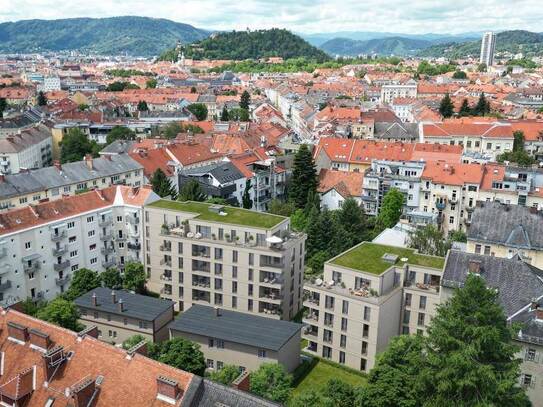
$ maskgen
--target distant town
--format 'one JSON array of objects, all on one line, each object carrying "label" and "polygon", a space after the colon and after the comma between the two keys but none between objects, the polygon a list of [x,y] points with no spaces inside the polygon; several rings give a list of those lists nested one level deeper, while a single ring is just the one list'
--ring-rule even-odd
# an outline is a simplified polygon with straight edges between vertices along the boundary
[{"label": "distant town", "polygon": [[455,44],[455,56],[327,53],[284,29],[227,33],[200,32],[193,41],[177,40],[159,56],[102,55],[98,52],[38,50],[0,54],[0,404],[4,406],[295,406],[420,406],[427,405],[543,407],[543,57],[536,46],[503,49],[498,32],[483,32],[478,55],[462,55]]}]

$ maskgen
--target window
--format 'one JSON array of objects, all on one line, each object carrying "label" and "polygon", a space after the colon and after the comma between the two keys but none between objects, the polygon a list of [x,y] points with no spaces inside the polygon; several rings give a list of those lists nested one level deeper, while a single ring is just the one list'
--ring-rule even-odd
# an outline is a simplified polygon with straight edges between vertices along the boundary
[{"label": "window", "polygon": [[69,237],[68,241],[69,243],[73,243],[76,242],[76,236],[72,236],[70,237]]},{"label": "window", "polygon": [[485,245],[484,250],[484,254],[486,255],[490,255],[490,253],[491,247],[489,245]]},{"label": "window", "polygon": [[93,237],[95,235],[95,231],[94,230],[90,230],[89,232],[88,230],[88,237]]},{"label": "window", "polygon": [[521,378],[521,385],[524,387],[531,387],[532,385],[533,380],[532,379],[532,375],[530,374],[524,374]]},{"label": "window", "polygon": [[327,346],[323,346],[322,355],[325,358],[330,359],[331,357],[332,352],[331,348]]},{"label": "window", "polygon": [[232,253],[232,262],[237,263],[238,261],[238,251],[234,250]]},{"label": "window", "polygon": [[237,293],[237,283],[238,282],[234,281],[232,283],[232,293]]},{"label": "window", "polygon": [[530,348],[526,350],[525,360],[528,361],[536,361],[536,355],[537,353],[535,349],[531,348]]},{"label": "window", "polygon": [[258,357],[261,358],[266,358],[266,350],[262,349],[259,349],[258,352]]},{"label": "window", "polygon": [[139,321],[139,328],[142,329],[147,329],[148,327],[148,325],[146,321]]},{"label": "window", "polygon": [[232,299],[232,308],[237,308],[237,297],[233,296]]},{"label": "window", "polygon": [[367,306],[365,306],[364,309],[364,320],[369,321],[370,319],[371,312],[371,308]]},{"label": "window", "polygon": [[362,355],[366,355],[368,350],[368,342],[364,341],[362,341],[361,352]]},{"label": "window", "polygon": [[341,351],[340,350],[339,357],[339,362],[340,364],[344,364],[345,362],[345,352]]},{"label": "window", "polygon": [[224,340],[218,339],[216,339],[216,348],[219,349],[224,349]]},{"label": "window", "polygon": [[343,300],[342,303],[342,313],[346,315],[348,314],[349,302],[345,300]]},{"label": "window", "polygon": [[31,248],[31,242],[29,241],[30,242],[25,242],[25,249],[28,250]]},{"label": "window", "polygon": [[423,310],[426,309],[427,296],[421,296],[419,302],[419,309]]},{"label": "window", "polygon": [[223,363],[222,361],[217,361],[217,370],[221,370],[222,369],[224,364]]},{"label": "window", "polygon": [[207,368],[212,369],[214,368],[214,361],[210,359],[207,359],[206,363],[207,367]]},{"label": "window", "polygon": [[425,314],[423,313],[419,313],[418,315],[418,319],[417,324],[420,326],[424,326],[425,320]]},{"label": "window", "polygon": [[450,216],[449,219],[449,224],[454,224],[454,216]]},{"label": "window", "polygon": [[476,254],[480,254],[481,252],[481,248],[483,247],[479,244],[476,244],[475,247],[475,252]]},{"label": "window", "polygon": [[90,264],[96,264],[97,262],[97,258],[95,257],[90,259]]},{"label": "window", "polygon": [[237,274],[238,270],[237,266],[232,266],[232,278],[237,278]]},{"label": "window", "polygon": [[91,216],[87,217],[87,223],[92,223],[94,220],[94,216]]},{"label": "window", "polygon": [[409,324],[410,316],[410,312],[409,310],[405,310],[404,313],[403,323],[405,324]]},{"label": "window", "polygon": [[72,258],[77,256],[78,255],[78,251],[76,250],[72,251],[70,251],[70,257]]},{"label": "window", "polygon": [[365,324],[363,326],[363,332],[362,336],[365,338],[367,338],[369,335],[369,325]]},{"label": "window", "polygon": [[341,329],[342,331],[346,331],[348,326],[348,322],[347,318],[342,318],[341,321]]},{"label": "window", "polygon": [[409,335],[410,331],[408,326],[403,326],[402,329],[402,335]]},{"label": "window", "polygon": [[123,219],[123,217],[121,216],[117,216],[117,222],[122,223]]},{"label": "window", "polygon": [[75,222],[73,221],[69,222],[67,224],[67,229],[71,229],[75,227]]},{"label": "window", "polygon": [[213,338],[209,338],[208,341],[208,346],[209,348],[213,348],[214,346],[214,340]]},{"label": "window", "polygon": [[362,357],[361,361],[360,370],[362,371],[366,371],[366,363],[367,363],[366,359],[363,359]]},{"label": "window", "polygon": [[346,346],[347,337],[345,335],[341,335],[340,340],[340,347],[345,348]]},{"label": "window", "polygon": [[412,296],[412,294],[410,293],[406,293],[405,296],[405,306],[411,306]]}]

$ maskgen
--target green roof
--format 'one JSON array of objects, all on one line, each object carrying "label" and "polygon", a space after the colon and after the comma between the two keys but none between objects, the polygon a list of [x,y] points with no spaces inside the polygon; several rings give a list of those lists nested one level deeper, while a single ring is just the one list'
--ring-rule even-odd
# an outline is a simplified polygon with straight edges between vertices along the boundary
[{"label": "green roof", "polygon": [[177,211],[194,213],[198,214],[197,219],[207,221],[253,227],[267,229],[272,228],[288,218],[281,216],[228,206],[224,206],[224,211],[228,214],[223,216],[209,210],[209,207],[214,205],[206,203],[189,201],[187,202],[172,201],[163,199],[150,204],[147,206]]},{"label": "green roof", "polygon": [[[335,258],[330,261],[331,264],[379,275],[394,265],[398,266],[402,266],[406,263],[408,264],[422,266],[439,269],[443,269],[445,259],[441,257],[431,256],[419,254],[412,249],[396,247],[364,242],[364,243],[354,247]],[[381,258],[385,254],[397,255],[398,258],[395,264],[385,261]],[[407,261],[402,261],[401,258],[407,258]]]}]

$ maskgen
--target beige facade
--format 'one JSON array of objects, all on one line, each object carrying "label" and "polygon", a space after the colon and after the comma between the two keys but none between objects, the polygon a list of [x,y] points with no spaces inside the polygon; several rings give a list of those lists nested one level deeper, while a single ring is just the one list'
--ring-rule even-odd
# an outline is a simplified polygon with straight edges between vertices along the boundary
[{"label": "beige facade", "polygon": [[520,368],[521,373],[519,381],[520,385],[524,388],[532,403],[532,407],[543,407],[543,343],[540,338],[539,343],[523,341],[514,341],[514,344],[520,347],[520,351],[515,355],[523,361]]},{"label": "beige facade", "polygon": [[[151,291],[159,292],[162,298],[174,300],[178,310],[186,310],[194,304],[211,305],[242,312],[252,313],[276,319],[292,319],[300,309],[305,249],[305,235],[292,233],[288,218],[229,207],[218,209],[223,215],[215,216],[209,212],[214,210],[212,205],[200,203],[173,203],[169,201],[160,201],[145,208],[144,231],[145,266],[149,277],[148,286]],[[257,216],[271,222],[272,226],[266,227],[252,226],[250,221],[243,219],[246,213],[248,219]]]},{"label": "beige facade", "polygon": [[[378,246],[380,251],[394,253],[396,248],[366,243],[362,244],[326,263],[323,278],[304,284],[304,304],[305,308],[303,338],[308,341],[307,351],[355,369],[368,371],[374,366],[377,354],[384,350],[392,337],[400,334],[423,333],[435,313],[436,306],[439,302],[439,287],[442,274],[442,261],[438,268],[428,267],[409,263],[384,265],[382,272],[376,273],[342,266],[336,263],[337,259],[354,251],[364,250],[364,245]],[[417,256],[413,253],[413,262],[416,263]],[[376,262],[383,262],[379,256]]]},{"label": "beige facade", "polygon": [[540,269],[543,269],[543,251],[526,249],[519,249],[492,242],[479,242],[475,240],[468,239],[467,246],[467,252],[494,256],[498,257],[509,258],[518,253],[525,262],[534,266]]}]

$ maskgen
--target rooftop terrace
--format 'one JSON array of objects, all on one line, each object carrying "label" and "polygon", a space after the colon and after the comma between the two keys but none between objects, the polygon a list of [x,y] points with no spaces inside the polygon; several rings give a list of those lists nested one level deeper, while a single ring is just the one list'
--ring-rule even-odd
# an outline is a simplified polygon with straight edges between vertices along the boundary
[{"label": "rooftop terrace", "polygon": [[[402,266],[406,264],[442,269],[444,265],[445,259],[441,257],[429,256],[416,253],[415,250],[411,249],[382,245],[366,242],[354,247],[333,259],[329,262],[332,264],[378,275],[381,274],[392,266]],[[382,258],[385,254],[398,256],[395,262],[387,261]]]},{"label": "rooftop terrace", "polygon": [[147,206],[176,211],[194,213],[198,214],[197,219],[207,221],[217,222],[251,227],[267,229],[273,228],[287,219],[286,217],[259,212],[228,206],[223,206],[222,214],[209,209],[215,205],[199,202],[184,202],[165,200],[163,199],[150,204]]}]

